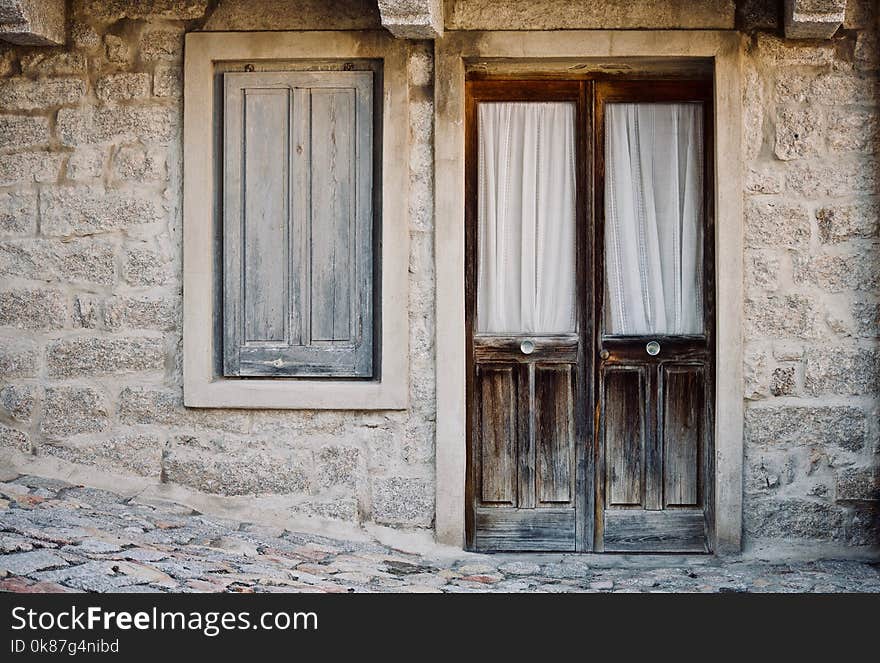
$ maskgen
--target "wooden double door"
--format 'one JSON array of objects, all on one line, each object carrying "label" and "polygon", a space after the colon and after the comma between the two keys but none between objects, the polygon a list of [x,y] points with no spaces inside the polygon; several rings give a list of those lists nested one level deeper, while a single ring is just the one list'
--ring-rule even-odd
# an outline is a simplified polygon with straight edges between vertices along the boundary
[{"label": "wooden double door", "polygon": [[713,538],[713,424],[714,291],[711,177],[711,82],[699,81],[556,80],[468,79],[466,119],[467,203],[466,259],[468,451],[466,495],[466,547],[481,551],[709,552]]}]

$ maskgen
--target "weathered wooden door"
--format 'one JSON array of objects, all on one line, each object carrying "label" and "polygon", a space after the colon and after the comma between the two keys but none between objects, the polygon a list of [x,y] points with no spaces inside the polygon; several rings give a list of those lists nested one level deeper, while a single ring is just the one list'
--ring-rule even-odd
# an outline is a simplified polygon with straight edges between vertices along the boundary
[{"label": "weathered wooden door", "polygon": [[578,183],[586,178],[584,132],[589,123],[586,93],[588,83],[581,81],[521,82],[469,81],[468,94],[468,264],[469,420],[468,545],[475,550],[588,550],[592,545],[585,403],[591,390],[586,370],[591,326],[587,313],[592,300],[591,279],[583,278],[591,259],[586,238],[586,196]]},{"label": "weathered wooden door", "polygon": [[708,551],[713,525],[712,503],[713,299],[711,197],[705,195],[711,144],[710,84],[698,82],[604,82],[583,80],[469,80],[467,84],[467,228],[468,458],[466,530],[469,549],[635,552]]},{"label": "weathered wooden door", "polygon": [[599,235],[596,280],[602,283],[597,301],[598,376],[597,484],[595,550],[611,552],[708,552],[713,524],[712,441],[714,290],[711,196],[705,195],[708,173],[711,119],[709,83],[653,82],[605,82],[596,84],[596,205]]}]

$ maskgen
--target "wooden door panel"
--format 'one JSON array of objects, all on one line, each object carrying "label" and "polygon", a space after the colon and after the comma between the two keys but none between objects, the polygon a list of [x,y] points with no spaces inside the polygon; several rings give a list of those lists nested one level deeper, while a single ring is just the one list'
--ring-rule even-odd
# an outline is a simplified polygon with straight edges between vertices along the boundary
[{"label": "wooden door panel", "polygon": [[476,387],[477,401],[476,406],[479,413],[477,432],[479,439],[479,461],[480,501],[482,505],[498,505],[515,506],[517,502],[517,443],[518,433],[517,412],[518,392],[516,367],[487,365],[477,367]]},{"label": "wooden door panel", "polygon": [[537,500],[540,505],[551,504],[570,504],[573,498],[573,474],[575,454],[575,414],[574,410],[575,378],[574,367],[569,365],[554,366],[537,366],[535,370],[535,425]]},{"label": "wooden door panel", "polygon": [[645,370],[636,367],[632,368],[607,370],[604,379],[604,403],[605,493],[607,506],[639,506],[644,504],[643,481],[646,445],[645,396]]},{"label": "wooden door panel", "polygon": [[662,431],[664,450],[664,506],[697,506],[700,502],[700,465],[703,429],[705,383],[703,367],[699,366],[672,366],[663,366],[662,373],[663,422]]},{"label": "wooden door panel", "polygon": [[704,515],[702,509],[682,509],[659,511],[652,511],[637,509],[612,509],[605,512],[604,552],[653,552],[702,553],[708,551]]},{"label": "wooden door panel", "polygon": [[576,511],[570,508],[562,509],[491,509],[477,508],[475,518],[476,535],[473,548],[478,551],[561,552],[576,550]]}]

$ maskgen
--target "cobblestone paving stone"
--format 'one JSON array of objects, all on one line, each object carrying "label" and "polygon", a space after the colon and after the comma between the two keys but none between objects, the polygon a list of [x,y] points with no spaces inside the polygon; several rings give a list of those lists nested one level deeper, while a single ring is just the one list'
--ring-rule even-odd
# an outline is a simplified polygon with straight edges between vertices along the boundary
[{"label": "cobblestone paving stone", "polygon": [[880,592],[880,564],[833,560],[787,563],[706,556],[612,556],[536,555],[412,554],[375,543],[346,541],[205,516],[178,505],[145,504],[109,492],[31,476],[22,476],[0,485],[0,591],[28,592],[592,592]]}]

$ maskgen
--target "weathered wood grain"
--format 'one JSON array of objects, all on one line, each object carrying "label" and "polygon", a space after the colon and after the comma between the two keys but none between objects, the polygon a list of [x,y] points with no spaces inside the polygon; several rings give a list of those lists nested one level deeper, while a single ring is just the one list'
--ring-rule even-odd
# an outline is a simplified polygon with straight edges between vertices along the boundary
[{"label": "weathered wood grain", "polygon": [[477,508],[475,522],[476,529],[475,549],[479,551],[575,551],[575,509],[483,509]]},{"label": "weathered wood grain", "polygon": [[604,552],[626,552],[703,553],[708,551],[704,515],[702,509],[677,509],[658,511],[648,511],[637,509],[607,509],[604,516]]},{"label": "weathered wood grain", "polygon": [[607,370],[604,379],[604,432],[606,483],[605,493],[608,506],[643,505],[644,501],[643,482],[646,436],[645,407],[645,382],[644,371],[636,368],[621,370]]},{"label": "weathered wood grain", "polygon": [[697,505],[699,501],[700,467],[700,450],[703,431],[704,398],[705,386],[702,366],[666,366],[663,371],[663,400],[664,408],[662,434],[664,443],[664,506],[672,505],[676,506]]},{"label": "weathered wood grain", "polygon": [[227,72],[224,76],[224,171],[223,175],[224,299],[223,342],[224,372],[227,376],[290,377],[373,377],[375,300],[373,281],[374,252],[373,231],[373,131],[372,72],[286,72]]},{"label": "weathered wood grain", "polygon": [[517,423],[517,371],[511,367],[482,366],[478,368],[477,379],[479,394],[478,404],[480,427],[480,501],[482,505],[499,504],[515,506],[517,501],[516,478],[516,459],[518,428]]},{"label": "weathered wood grain", "polygon": [[569,365],[550,367],[538,365],[535,371],[535,425],[537,500],[539,504],[569,504],[572,500],[575,447],[575,432],[574,428],[575,406],[573,395],[575,389],[573,367]]}]

